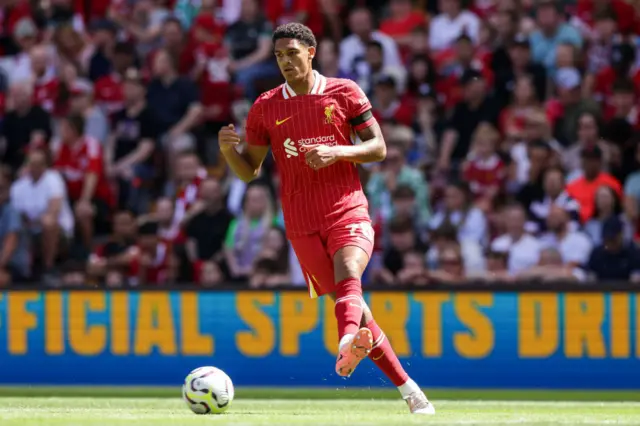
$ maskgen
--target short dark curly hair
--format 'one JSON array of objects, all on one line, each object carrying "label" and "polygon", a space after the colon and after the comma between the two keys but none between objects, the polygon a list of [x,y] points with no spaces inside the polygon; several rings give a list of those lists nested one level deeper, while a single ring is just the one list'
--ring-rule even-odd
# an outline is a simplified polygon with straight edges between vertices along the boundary
[{"label": "short dark curly hair", "polygon": [[272,42],[275,43],[279,39],[295,39],[310,47],[317,47],[317,42],[315,36],[310,28],[300,23],[288,23],[278,26],[275,30],[272,37]]}]

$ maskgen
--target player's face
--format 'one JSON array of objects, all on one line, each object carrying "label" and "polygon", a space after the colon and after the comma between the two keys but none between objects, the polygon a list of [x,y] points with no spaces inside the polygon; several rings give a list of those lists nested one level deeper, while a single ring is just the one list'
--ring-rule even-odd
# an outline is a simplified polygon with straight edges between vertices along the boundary
[{"label": "player's face", "polygon": [[275,42],[274,51],[281,72],[287,81],[293,81],[300,80],[306,76],[310,71],[311,67],[311,62],[316,52],[316,48],[307,46],[295,39],[280,39]]}]

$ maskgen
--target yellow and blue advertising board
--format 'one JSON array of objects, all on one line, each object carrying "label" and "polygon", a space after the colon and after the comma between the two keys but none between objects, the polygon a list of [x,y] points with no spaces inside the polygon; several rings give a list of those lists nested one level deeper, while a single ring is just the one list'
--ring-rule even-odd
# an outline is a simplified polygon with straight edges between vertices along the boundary
[{"label": "yellow and blue advertising board", "polygon": [[[67,291],[9,291],[0,293],[0,384],[175,385],[194,367],[213,364],[227,371],[237,385],[274,386],[382,386],[387,384],[369,360],[363,363],[349,380],[336,377],[333,371],[337,341],[332,302],[328,299],[310,299],[305,292],[291,292]],[[425,387],[621,389],[640,389],[640,317],[637,306],[640,296],[632,293],[570,292],[369,292],[365,297],[410,375]]]}]

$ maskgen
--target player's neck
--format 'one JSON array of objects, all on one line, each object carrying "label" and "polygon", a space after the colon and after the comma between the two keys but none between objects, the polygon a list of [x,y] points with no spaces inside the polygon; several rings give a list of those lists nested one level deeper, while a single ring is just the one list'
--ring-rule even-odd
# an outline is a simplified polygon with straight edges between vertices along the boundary
[{"label": "player's neck", "polygon": [[296,94],[297,95],[306,95],[310,93],[312,89],[315,82],[315,73],[310,69],[309,73],[300,80],[292,81],[288,81],[287,83]]}]

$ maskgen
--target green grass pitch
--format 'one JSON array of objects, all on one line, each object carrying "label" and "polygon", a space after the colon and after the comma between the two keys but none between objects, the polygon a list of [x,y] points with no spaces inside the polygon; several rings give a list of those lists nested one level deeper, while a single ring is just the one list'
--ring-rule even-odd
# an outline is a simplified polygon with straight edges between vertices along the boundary
[{"label": "green grass pitch", "polygon": [[199,416],[191,413],[178,396],[168,397],[179,392],[174,389],[126,389],[100,388],[96,389],[58,388],[0,388],[0,426],[179,426],[220,425],[246,426],[263,425],[294,426],[332,425],[336,426],[449,425],[511,425],[532,426],[555,425],[640,425],[640,406],[637,393],[627,393],[476,391],[475,396],[469,391],[458,391],[456,400],[441,397],[456,397],[456,391],[435,391],[430,393],[437,410],[436,416],[411,416],[395,392],[359,390],[297,390],[293,389],[271,390],[239,390],[229,413],[222,415]]}]

